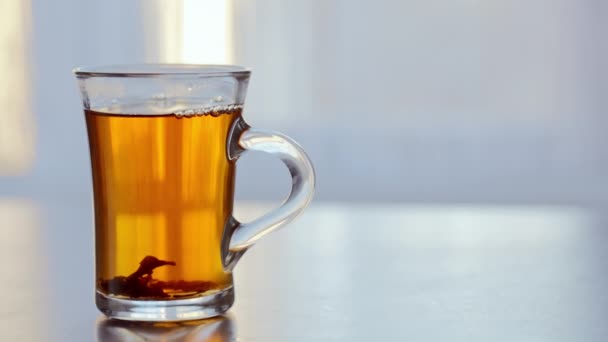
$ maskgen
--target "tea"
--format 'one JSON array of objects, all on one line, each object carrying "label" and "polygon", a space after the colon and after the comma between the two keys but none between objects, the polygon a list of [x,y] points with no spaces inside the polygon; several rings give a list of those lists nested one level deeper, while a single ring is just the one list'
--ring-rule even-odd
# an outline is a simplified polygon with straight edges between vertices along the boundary
[{"label": "tea", "polygon": [[224,271],[221,247],[224,227],[232,215],[235,165],[226,155],[227,138],[232,125],[241,114],[240,106],[226,106],[203,111],[189,111],[156,115],[107,113],[89,110],[85,111],[90,147],[95,203],[97,290],[106,295],[140,299],[174,299],[200,295],[211,290],[220,290],[232,285],[232,275]]}]

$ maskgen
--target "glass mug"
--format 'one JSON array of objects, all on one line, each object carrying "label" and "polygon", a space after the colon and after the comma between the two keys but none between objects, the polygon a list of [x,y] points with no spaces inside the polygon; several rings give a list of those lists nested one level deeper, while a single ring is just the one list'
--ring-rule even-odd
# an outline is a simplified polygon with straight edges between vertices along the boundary
[{"label": "glass mug", "polygon": [[[309,203],[314,191],[314,171],[310,160],[299,145],[284,135],[250,128],[241,117],[250,71],[239,66],[165,64],[161,65],[124,65],[78,68],[74,70],[81,91],[89,142],[93,182],[96,256],[96,304],[100,311],[112,318],[143,321],[175,321],[200,319],[218,315],[228,310],[234,302],[232,270],[245,251],[263,236],[295,219]],[[232,217],[236,161],[243,152],[252,150],[265,152],[281,158],[293,176],[291,192],[283,204],[277,209],[252,222],[240,223]]]}]

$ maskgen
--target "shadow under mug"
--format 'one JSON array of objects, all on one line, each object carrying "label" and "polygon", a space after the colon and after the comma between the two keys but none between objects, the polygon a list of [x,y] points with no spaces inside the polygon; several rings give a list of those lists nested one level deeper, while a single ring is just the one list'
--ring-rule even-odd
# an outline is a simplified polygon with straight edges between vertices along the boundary
[{"label": "shadow under mug", "polygon": [[[216,316],[228,310],[234,302],[232,270],[245,251],[263,236],[295,219],[309,203],[314,191],[314,171],[310,160],[299,145],[282,134],[254,129],[245,124],[242,112],[250,71],[237,66],[163,64],[159,65],[125,65],[78,68],[74,70],[81,91],[88,134],[93,182],[96,256],[96,303],[101,312],[112,318],[142,321],[169,321],[192,320]],[[232,217],[236,166],[239,156],[246,151],[262,151],[278,157],[285,163],[292,177],[292,187],[289,196],[279,208],[252,222],[240,223]]]}]

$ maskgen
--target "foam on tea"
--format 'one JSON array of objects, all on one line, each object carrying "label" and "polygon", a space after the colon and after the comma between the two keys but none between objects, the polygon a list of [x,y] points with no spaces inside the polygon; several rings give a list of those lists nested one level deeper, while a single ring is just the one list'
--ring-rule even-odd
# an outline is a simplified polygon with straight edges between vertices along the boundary
[{"label": "foam on tea", "polygon": [[216,116],[233,113],[233,112],[242,110],[242,105],[227,105],[225,106],[220,106],[199,108],[176,111],[174,114],[175,116],[180,118],[184,117],[186,118],[198,116],[203,116],[207,115]]}]

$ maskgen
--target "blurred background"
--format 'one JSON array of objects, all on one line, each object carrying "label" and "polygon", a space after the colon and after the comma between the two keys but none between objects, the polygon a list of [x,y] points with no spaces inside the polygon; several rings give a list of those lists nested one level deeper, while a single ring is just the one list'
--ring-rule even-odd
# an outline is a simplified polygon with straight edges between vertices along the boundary
[{"label": "blurred background", "polygon": [[[587,204],[606,201],[608,194],[608,67],[608,2],[599,0],[484,1],[474,0],[349,1],[345,0],[193,0],[83,1],[3,0],[0,4],[0,75],[0,196],[17,196],[89,198],[91,190],[87,141],[79,94],[71,70],[80,65],[152,62],[229,63],[244,65],[254,69],[244,115],[252,126],[282,131],[299,141],[309,153],[317,168],[318,181],[317,201],[479,203]],[[238,199],[279,200],[288,190],[289,178],[280,162],[263,155],[249,155],[239,162]]]}]

